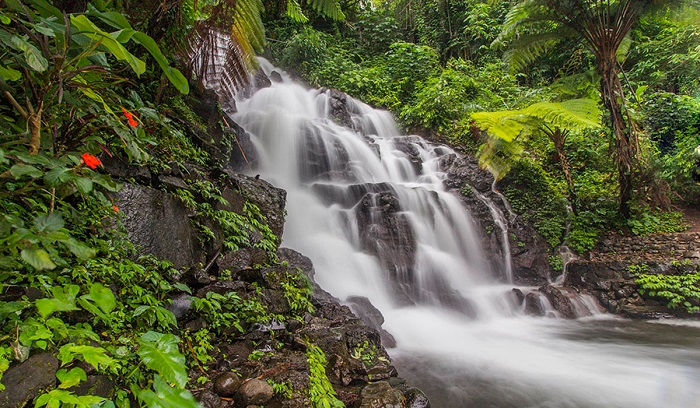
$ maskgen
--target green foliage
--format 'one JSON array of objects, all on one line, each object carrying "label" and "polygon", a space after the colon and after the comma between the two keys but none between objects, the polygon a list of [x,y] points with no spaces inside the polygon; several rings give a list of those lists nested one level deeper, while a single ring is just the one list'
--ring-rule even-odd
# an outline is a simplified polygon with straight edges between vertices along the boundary
[{"label": "green foliage", "polygon": [[294,391],[293,386],[291,382],[287,382],[279,383],[272,380],[267,380],[267,382],[273,389],[274,394],[286,399],[291,399]]},{"label": "green foliage", "polygon": [[312,304],[310,299],[313,292],[313,284],[300,269],[297,274],[285,273],[280,281],[280,284],[284,291],[284,295],[293,313],[299,316],[303,316],[304,313],[313,313],[315,309]]},{"label": "green foliage", "polygon": [[671,212],[652,212],[647,209],[647,211],[635,212],[631,218],[627,220],[627,225],[634,234],[639,236],[663,233],[682,232],[688,229],[688,225],[684,221],[682,213],[677,211]]},{"label": "green foliage", "polygon": [[227,331],[232,327],[236,329],[240,332],[244,331],[240,323],[268,322],[271,317],[264,306],[255,298],[247,299],[243,299],[234,292],[230,292],[223,295],[215,292],[209,292],[203,297],[192,297],[192,306],[208,324],[210,330],[218,334],[222,334]]},{"label": "green foliage", "polygon": [[326,371],[327,360],[324,352],[316,345],[308,343],[306,353],[310,371],[309,378],[310,383],[309,392],[309,396],[313,408],[344,408],[345,406],[341,401],[337,399],[335,391],[327,376]]},{"label": "green foliage", "polygon": [[689,312],[695,312],[700,311],[700,286],[698,285],[700,281],[700,272],[677,275],[649,274],[639,274],[634,281],[639,285],[639,293],[650,297],[663,299],[668,302],[667,306],[671,308],[676,308],[682,306]]},{"label": "green foliage", "polygon": [[552,255],[547,257],[547,260],[551,270],[555,271],[560,272],[563,270],[564,266],[563,261],[560,255]]},{"label": "green foliage", "polygon": [[522,215],[525,220],[533,222],[536,230],[543,236],[552,247],[557,247],[561,244],[566,228],[567,214],[565,198],[554,185],[550,177],[535,161],[528,159],[522,159],[514,166],[513,170],[503,181],[503,192],[515,212]]}]

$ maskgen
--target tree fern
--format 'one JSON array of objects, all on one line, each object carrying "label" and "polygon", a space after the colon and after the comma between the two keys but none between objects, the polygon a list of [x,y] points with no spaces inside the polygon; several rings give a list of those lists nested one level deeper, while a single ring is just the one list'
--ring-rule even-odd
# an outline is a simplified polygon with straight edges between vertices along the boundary
[{"label": "tree fern", "polygon": [[544,132],[551,139],[555,135],[565,135],[572,130],[579,130],[600,126],[601,113],[596,102],[589,99],[576,99],[560,102],[540,102],[519,110],[472,113],[471,118],[478,127],[487,132],[489,138],[479,151],[479,161],[481,166],[488,169],[497,180],[504,177],[510,169],[512,163],[518,160],[523,151],[523,143],[535,132]]}]

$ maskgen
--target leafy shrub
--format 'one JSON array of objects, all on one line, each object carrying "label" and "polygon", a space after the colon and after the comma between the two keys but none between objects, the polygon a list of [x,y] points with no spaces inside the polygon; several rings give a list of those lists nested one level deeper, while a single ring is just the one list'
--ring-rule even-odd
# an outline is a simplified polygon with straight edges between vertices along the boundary
[{"label": "leafy shrub", "polygon": [[524,220],[532,222],[535,228],[547,241],[553,248],[560,245],[566,229],[567,217],[566,200],[558,189],[554,187],[553,180],[534,160],[526,158],[516,163],[512,170],[503,180],[503,192],[515,212],[522,215]]}]

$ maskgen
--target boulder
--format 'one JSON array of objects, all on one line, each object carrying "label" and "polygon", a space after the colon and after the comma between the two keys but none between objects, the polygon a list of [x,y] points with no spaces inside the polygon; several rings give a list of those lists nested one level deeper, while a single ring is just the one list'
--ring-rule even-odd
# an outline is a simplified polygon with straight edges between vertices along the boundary
[{"label": "boulder", "polygon": [[258,405],[262,405],[268,402],[273,396],[274,392],[271,386],[264,381],[257,379],[249,379],[241,385],[236,394],[236,402],[238,406]]},{"label": "boulder", "polygon": [[215,394],[221,397],[233,397],[238,390],[241,386],[242,382],[236,373],[229,371],[220,374],[214,379],[213,384],[213,390]]},{"label": "boulder", "polygon": [[56,373],[59,367],[59,362],[53,355],[46,353],[42,353],[30,357],[25,361],[10,368],[2,377],[2,383],[6,386],[5,390],[0,392],[0,407],[5,408],[23,408],[41,393],[45,390],[55,387],[56,383]]},{"label": "boulder", "polygon": [[176,268],[188,267],[204,261],[205,255],[199,250],[195,236],[196,232],[189,222],[188,209],[177,198],[165,192],[140,185],[125,183],[122,189],[116,195],[116,204],[120,209],[121,219],[130,240],[146,254],[151,254],[162,259],[167,259],[173,263]]},{"label": "boulder", "polygon": [[388,382],[384,381],[380,381],[367,385],[362,389],[361,394],[360,408],[404,408],[401,399],[401,395],[398,391],[394,390]]}]

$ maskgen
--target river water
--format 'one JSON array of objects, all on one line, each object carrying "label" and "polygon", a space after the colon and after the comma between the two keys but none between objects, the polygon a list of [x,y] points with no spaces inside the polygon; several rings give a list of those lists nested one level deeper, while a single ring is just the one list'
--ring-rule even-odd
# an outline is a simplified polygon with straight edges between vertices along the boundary
[{"label": "river water", "polygon": [[[401,135],[390,114],[349,99],[353,127],[341,126],[328,115],[332,101],[328,92],[304,89],[282,73],[282,80],[237,103],[236,121],[251,134],[259,157],[253,171],[287,192],[287,219],[282,243],[313,259],[318,284],[344,302],[349,296],[366,296],[385,316],[384,328],[394,336],[398,347],[388,350],[401,375],[426,392],[435,408],[596,408],[700,408],[700,325],[690,322],[644,322],[624,320],[601,314],[574,320],[527,317],[511,305],[506,294],[514,287],[494,278],[508,275],[510,271],[490,271],[470,217],[457,198],[444,190],[438,163],[441,156],[455,152],[413,136]],[[262,59],[261,66],[269,72],[274,68]],[[470,313],[455,305],[469,304]]]}]

